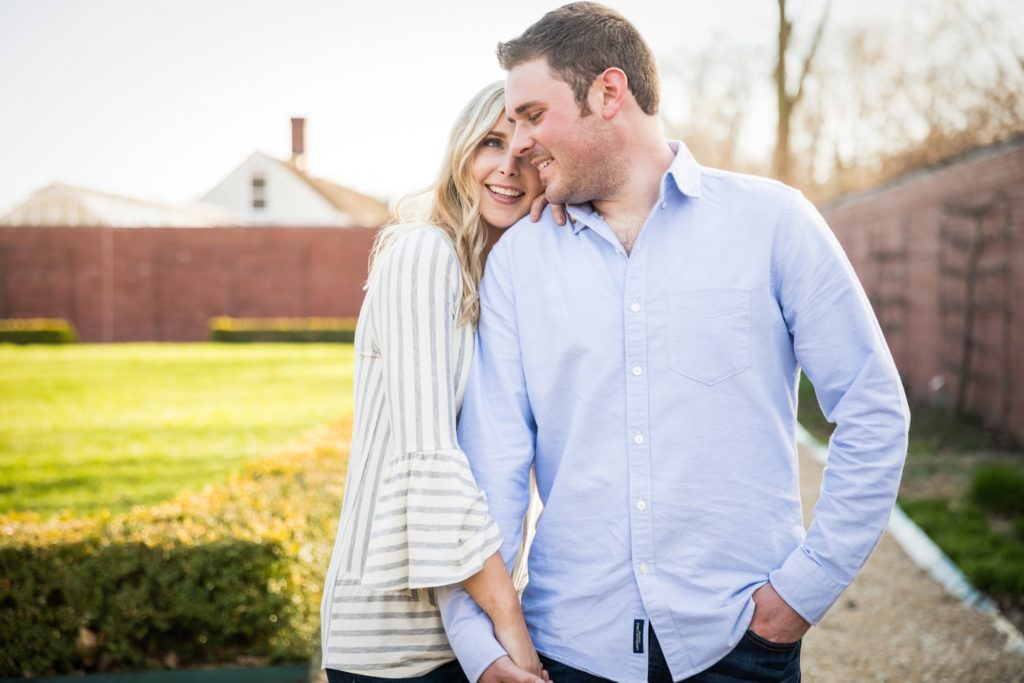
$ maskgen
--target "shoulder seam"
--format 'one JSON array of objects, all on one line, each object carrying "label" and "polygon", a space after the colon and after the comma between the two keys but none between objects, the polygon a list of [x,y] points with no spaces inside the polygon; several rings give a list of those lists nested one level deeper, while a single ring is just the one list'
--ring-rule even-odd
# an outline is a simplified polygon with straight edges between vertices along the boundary
[{"label": "shoulder seam", "polygon": [[792,220],[792,214],[799,192],[789,187],[788,197],[789,201],[785,204],[785,209],[781,211],[773,232],[773,241],[771,253],[770,274],[770,284],[772,293],[778,298],[781,294],[781,286],[780,263],[784,249],[789,237]]}]

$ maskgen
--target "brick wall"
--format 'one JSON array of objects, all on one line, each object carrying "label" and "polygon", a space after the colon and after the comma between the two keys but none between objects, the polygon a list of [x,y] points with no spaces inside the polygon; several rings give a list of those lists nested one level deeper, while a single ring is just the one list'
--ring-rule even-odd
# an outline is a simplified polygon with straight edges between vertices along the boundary
[{"label": "brick wall", "polygon": [[982,417],[987,424],[1010,432],[1024,442],[1024,137],[1010,142],[976,151],[940,168],[912,174],[881,188],[843,200],[822,210],[845,248],[870,297],[912,399],[961,407]]},{"label": "brick wall", "polygon": [[[888,185],[825,207],[823,212],[846,249],[872,301],[912,399],[959,405],[1024,440],[1024,138],[978,151],[941,168],[916,173]],[[355,316],[361,304],[368,252],[374,229],[262,228],[118,228],[0,228],[0,317],[58,317],[73,321],[83,341],[193,341],[207,338],[207,320],[214,316]]]},{"label": "brick wall", "polygon": [[0,228],[0,318],[43,317],[65,318],[74,324],[83,342],[139,341],[199,341],[208,338],[208,318],[220,315],[243,317],[292,316],[356,316],[362,301],[367,259],[376,230],[286,227],[234,228]]}]

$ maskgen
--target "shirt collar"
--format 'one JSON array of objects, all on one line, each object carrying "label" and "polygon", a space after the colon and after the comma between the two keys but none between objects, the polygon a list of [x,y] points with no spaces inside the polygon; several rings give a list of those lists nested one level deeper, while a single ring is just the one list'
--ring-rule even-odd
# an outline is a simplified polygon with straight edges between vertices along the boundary
[{"label": "shirt collar", "polygon": [[589,202],[582,204],[568,205],[566,208],[568,214],[573,220],[568,223],[574,234],[578,234],[582,229],[597,220],[601,220],[600,215],[596,212],[591,204]]},{"label": "shirt collar", "polygon": [[701,194],[701,168],[689,150],[680,140],[669,140],[667,144],[676,156],[665,175],[671,178],[681,193],[692,198],[699,198]]},{"label": "shirt collar", "polygon": [[[658,200],[663,201],[667,188],[670,179],[683,195],[698,199],[701,195],[701,168],[691,153],[681,141],[670,139],[667,143],[674,155],[674,160],[662,178],[661,189],[662,198]],[[595,219],[600,219],[600,215],[595,211],[592,205],[589,203],[567,206],[567,213],[576,221],[569,224],[575,235]]]}]

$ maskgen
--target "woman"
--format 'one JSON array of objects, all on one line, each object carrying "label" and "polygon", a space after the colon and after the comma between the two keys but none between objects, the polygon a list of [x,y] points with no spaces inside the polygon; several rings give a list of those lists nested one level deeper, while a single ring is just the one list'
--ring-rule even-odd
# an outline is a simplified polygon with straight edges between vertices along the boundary
[{"label": "woman", "polygon": [[344,504],[321,607],[323,662],[330,682],[394,679],[465,681],[446,638],[431,588],[460,582],[494,621],[495,635],[518,666],[541,676],[540,662],[527,633],[515,589],[499,551],[502,539],[456,439],[455,423],[473,351],[474,333],[480,310],[477,290],[487,253],[502,231],[524,216],[543,191],[536,169],[510,153],[512,127],[504,115],[504,89],[500,81],[485,88],[466,106],[453,127],[438,182],[431,196],[428,225],[404,223],[383,228],[373,248],[366,295],[356,330],[355,413]]}]

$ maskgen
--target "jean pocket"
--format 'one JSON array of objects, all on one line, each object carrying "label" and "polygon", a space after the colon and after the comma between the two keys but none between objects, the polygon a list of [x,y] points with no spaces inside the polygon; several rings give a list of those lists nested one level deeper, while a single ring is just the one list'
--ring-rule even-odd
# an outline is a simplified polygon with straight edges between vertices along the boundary
[{"label": "jean pocket", "polygon": [[744,634],[744,638],[761,648],[774,653],[789,653],[796,649],[800,642],[798,641],[791,643],[777,643],[766,639],[760,636],[748,628]]},{"label": "jean pocket", "polygon": [[670,293],[670,334],[669,367],[676,372],[710,387],[745,370],[750,366],[749,347],[751,320],[751,289],[707,289],[703,290],[681,290]]}]

